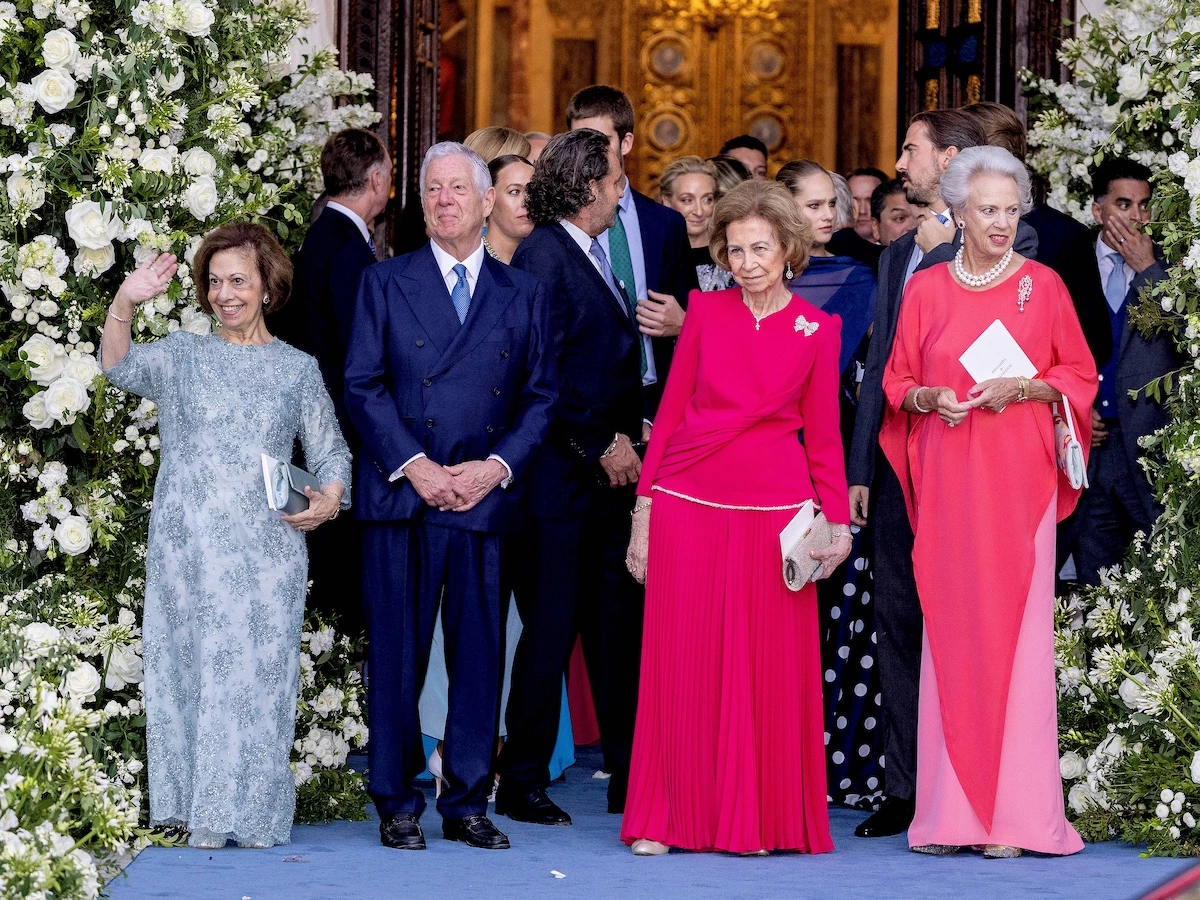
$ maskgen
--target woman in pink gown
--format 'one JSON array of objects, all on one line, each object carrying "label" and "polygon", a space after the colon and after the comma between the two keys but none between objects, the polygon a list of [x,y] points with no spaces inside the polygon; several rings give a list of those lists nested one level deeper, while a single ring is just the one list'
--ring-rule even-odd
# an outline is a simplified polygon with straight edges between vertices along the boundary
[{"label": "woman in pink gown", "polygon": [[639,855],[659,855],[670,847],[758,854],[780,849],[819,853],[832,850],[826,801],[820,656],[815,585],[791,594],[783,581],[779,533],[808,499],[820,505],[839,536],[821,555],[820,577],[830,574],[850,551],[848,503],[839,426],[838,367],[840,322],[790,293],[784,284],[806,261],[810,235],[787,189],[777,183],[745,182],[723,197],[716,207],[710,247],[717,262],[730,268],[741,287],[692,295],[639,483],[629,563],[634,576],[646,579],[645,635],[630,782],[621,838]]},{"label": "woman in pink gown", "polygon": [[[1029,179],[1022,164],[1001,148],[981,147],[963,151],[949,164],[942,180],[942,195],[963,229],[963,246],[954,262],[917,273],[906,288],[884,386],[890,407],[880,442],[902,483],[914,532],[914,571],[925,619],[919,710],[916,810],[908,835],[912,850],[944,854],[975,845],[990,857],[1017,856],[1023,850],[1068,855],[1083,849],[1079,836],[1066,821],[1059,767],[1053,637],[1055,524],[1071,512],[1080,493],[1058,469],[1051,404],[1070,405],[1079,442],[1086,451],[1090,443],[1091,407],[1099,381],[1066,287],[1052,270],[1011,252],[1019,216],[1029,208]],[[1036,371],[1034,376],[972,378],[960,357],[997,320],[1010,333]]]}]

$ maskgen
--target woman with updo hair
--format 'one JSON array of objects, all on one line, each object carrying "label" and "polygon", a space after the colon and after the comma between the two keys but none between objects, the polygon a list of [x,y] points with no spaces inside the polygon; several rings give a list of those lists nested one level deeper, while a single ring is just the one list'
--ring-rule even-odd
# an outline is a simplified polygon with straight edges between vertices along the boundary
[{"label": "woman with updo hair", "polygon": [[815,584],[791,593],[782,574],[779,533],[809,500],[822,508],[835,534],[832,545],[811,555],[820,562],[814,577],[827,578],[850,553],[849,509],[838,417],[839,322],[787,290],[786,281],[806,264],[811,235],[788,190],[775,182],[747,181],[717,201],[709,246],[717,263],[731,270],[740,287],[706,293],[693,292],[638,484],[627,566],[646,587],[643,654],[630,782],[621,836],[637,855],[661,855],[672,847],[762,855],[778,849],[817,853],[832,850],[826,801],[821,662]]},{"label": "woman with updo hair", "polygon": [[[217,332],[199,335],[181,329],[159,340],[133,344],[130,325],[140,306],[169,290],[177,266],[173,254],[155,255],[127,277],[109,306],[99,361],[113,386],[157,403],[161,454],[150,517],[143,627],[150,824],[188,828],[190,846],[216,850],[232,839],[242,847],[263,848],[290,842],[296,789],[289,763],[295,728],[300,640],[308,566],[304,535],[349,506],[351,458],[315,359],[270,335],[264,316],[281,308],[290,294],[293,267],[283,249],[266,227],[236,222],[209,232],[194,257],[193,270],[200,306],[217,320]],[[319,488],[306,487],[307,509],[288,515],[268,508],[262,455],[289,462],[297,437]]]},{"label": "woman with updo hair", "polygon": [[700,289],[706,291],[725,289],[733,285],[732,275],[714,262],[709,251],[709,235],[715,203],[719,197],[716,168],[714,164],[697,156],[685,156],[674,161],[665,168],[659,179],[660,196],[663,204],[680,213],[684,218],[691,251],[691,260],[696,270]]}]

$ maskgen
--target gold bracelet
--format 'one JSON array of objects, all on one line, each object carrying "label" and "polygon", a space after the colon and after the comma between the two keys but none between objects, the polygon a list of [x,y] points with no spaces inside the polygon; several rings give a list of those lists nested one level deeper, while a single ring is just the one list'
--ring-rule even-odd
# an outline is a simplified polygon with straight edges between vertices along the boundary
[{"label": "gold bracelet", "polygon": [[1018,394],[1017,398],[1019,402],[1026,402],[1029,398],[1030,381],[1027,377],[1020,375],[1017,376],[1018,384]]}]

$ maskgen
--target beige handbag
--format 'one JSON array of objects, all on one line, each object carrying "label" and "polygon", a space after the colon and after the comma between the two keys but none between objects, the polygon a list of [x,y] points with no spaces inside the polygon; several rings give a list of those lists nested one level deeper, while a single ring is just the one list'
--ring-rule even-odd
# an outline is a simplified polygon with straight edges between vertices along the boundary
[{"label": "beige handbag", "polygon": [[833,543],[831,526],[822,512],[818,511],[811,500],[805,503],[780,534],[780,542],[783,561],[783,577],[789,590],[797,592],[810,582],[823,564],[809,555],[811,551],[825,549]]}]

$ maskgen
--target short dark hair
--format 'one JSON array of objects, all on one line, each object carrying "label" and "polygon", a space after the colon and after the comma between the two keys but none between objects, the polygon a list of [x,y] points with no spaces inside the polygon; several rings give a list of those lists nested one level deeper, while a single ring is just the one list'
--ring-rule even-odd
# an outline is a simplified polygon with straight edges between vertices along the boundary
[{"label": "short dark hair", "polygon": [[748,149],[757,151],[763,154],[764,158],[769,158],[769,153],[767,147],[763,141],[753,135],[743,134],[734,137],[726,141],[720,148],[718,155],[724,156],[728,155],[731,150],[738,149]]},{"label": "short dark hair", "polygon": [[506,154],[494,158],[488,163],[488,167],[491,177],[493,186],[497,185],[497,180],[502,170],[508,166],[515,163],[522,163],[526,165],[533,166],[525,156],[516,154]]},{"label": "short dark hair", "polygon": [[982,126],[975,117],[961,110],[938,109],[919,112],[910,119],[910,124],[923,123],[934,146],[940,151],[953,147],[961,151],[970,147],[987,145],[987,136]]},{"label": "short dark hair", "polygon": [[526,188],[526,208],[531,220],[536,224],[547,224],[574,217],[582,209],[595,200],[591,182],[602,180],[610,174],[609,161],[610,140],[602,133],[589,127],[558,134],[549,141],[540,156],[533,175]]},{"label": "short dark hair", "polygon": [[194,257],[193,266],[197,297],[200,307],[211,316],[214,311],[208,297],[209,270],[213,256],[221,251],[234,250],[250,253],[254,258],[260,278],[269,298],[265,311],[274,314],[285,305],[291,293],[293,266],[287,254],[272,232],[262,225],[250,222],[234,222],[214,228],[204,238]]},{"label": "short dark hair", "polygon": [[882,183],[888,181],[889,177],[881,170],[877,168],[869,166],[863,166],[855,169],[846,176],[847,180],[854,177],[871,177],[876,179]]},{"label": "short dark hair", "polygon": [[620,141],[627,135],[633,133],[635,126],[634,110],[628,96],[617,88],[606,85],[593,85],[580,90],[570,99],[566,112],[566,123],[569,130],[576,120],[603,116],[607,116],[611,121]]},{"label": "short dark hair", "polygon": [[383,143],[377,135],[364,129],[352,128],[335,133],[327,140],[321,152],[320,165],[326,193],[329,197],[352,196],[362,193],[366,186],[371,168],[385,159],[386,153]]},{"label": "short dark hair", "polygon": [[1125,179],[1130,179],[1152,183],[1152,172],[1148,167],[1131,159],[1118,157],[1112,157],[1106,159],[1094,168],[1091,174],[1093,198],[1098,201],[1108,194],[1113,181]]},{"label": "short dark hair", "polygon": [[1027,142],[1025,126],[1022,120],[1011,108],[992,101],[980,101],[962,108],[964,112],[975,117],[983,128],[989,145],[1000,147],[1007,150],[1018,159],[1023,161],[1027,154]]},{"label": "short dark hair", "polygon": [[888,198],[896,194],[907,195],[902,179],[889,179],[877,186],[872,193],[870,204],[871,215],[877,222],[881,221],[882,214]]}]

